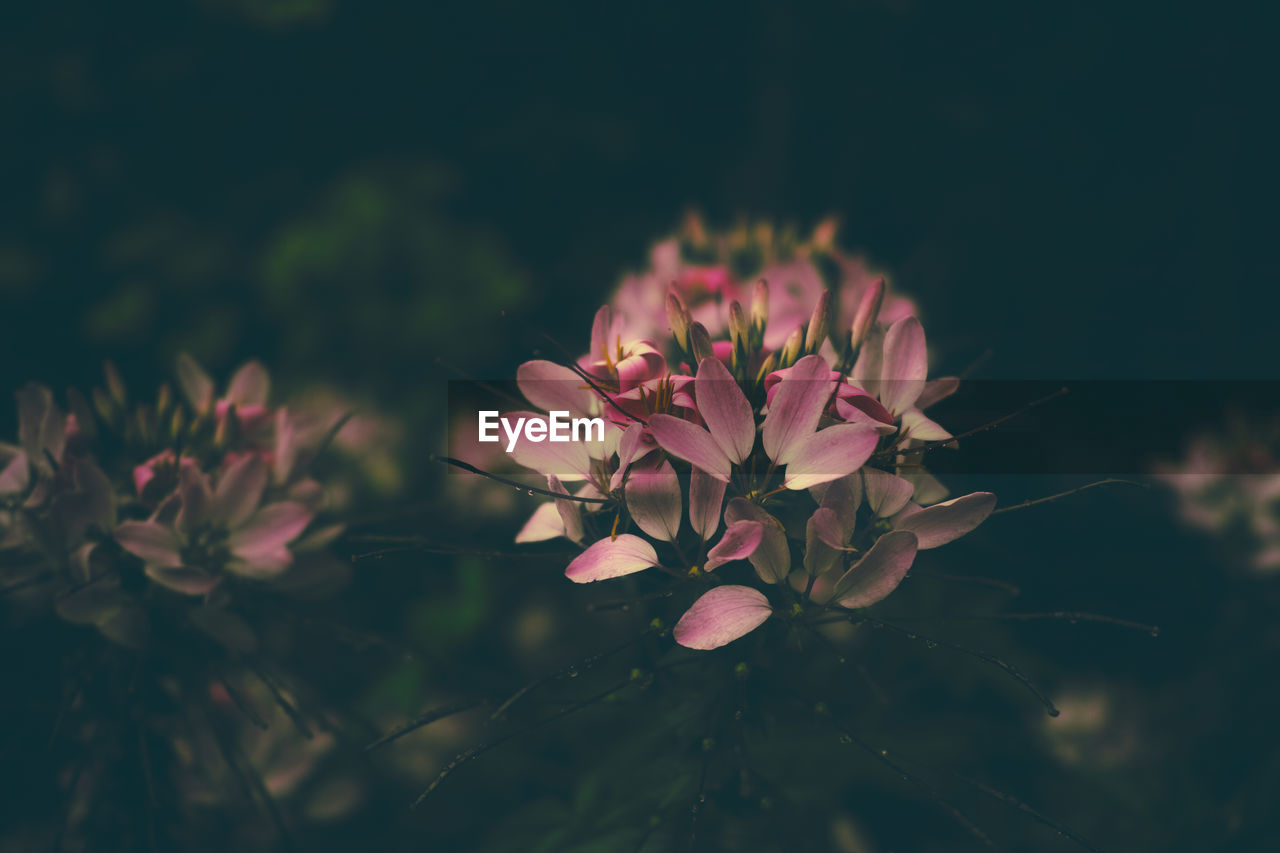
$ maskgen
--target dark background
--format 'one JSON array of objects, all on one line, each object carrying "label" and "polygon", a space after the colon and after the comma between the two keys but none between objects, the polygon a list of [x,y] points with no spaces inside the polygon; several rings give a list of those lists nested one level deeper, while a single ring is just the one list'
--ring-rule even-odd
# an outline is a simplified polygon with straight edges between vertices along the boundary
[{"label": "dark background", "polygon": [[[377,403],[409,424],[405,467],[418,471],[444,428],[441,382],[457,376],[439,358],[477,376],[508,377],[548,333],[574,348],[586,344],[589,318],[623,271],[643,266],[648,245],[695,207],[720,226],[746,214],[806,226],[835,213],[844,245],[863,251],[919,303],[941,373],[962,370],[989,351],[978,375],[1004,379],[1275,379],[1274,23],[1257,10],[1145,4],[747,3],[720,6],[208,0],[204,2],[27,4],[7,9],[0,33],[0,378],[8,389],[35,377],[58,388],[95,382],[107,357],[142,387],[167,375],[175,353],[186,348],[219,373],[258,355],[286,389],[322,379]],[[1162,624],[1159,646],[1109,634],[1031,634],[1055,684],[1092,676],[1133,691],[1148,743],[1137,768],[1062,784],[1036,781],[1057,771],[1007,758],[1004,769],[1113,849],[1262,849],[1280,763],[1273,758],[1274,583],[1236,574],[1204,542],[1176,529],[1159,497],[1097,493],[1002,521],[971,547],[992,574],[1036,583],[1032,605],[1099,610]],[[493,817],[460,796],[426,817],[407,815],[398,791],[334,838],[407,845],[427,823],[457,845]],[[375,610],[384,584],[360,600],[369,621],[401,625],[405,605]],[[1054,484],[1009,479],[1006,504],[1052,491]],[[1125,431],[1118,412],[1080,414],[1081,429]],[[436,499],[436,478],[410,484],[405,500]],[[481,666],[498,652],[482,643],[466,647]]]}]

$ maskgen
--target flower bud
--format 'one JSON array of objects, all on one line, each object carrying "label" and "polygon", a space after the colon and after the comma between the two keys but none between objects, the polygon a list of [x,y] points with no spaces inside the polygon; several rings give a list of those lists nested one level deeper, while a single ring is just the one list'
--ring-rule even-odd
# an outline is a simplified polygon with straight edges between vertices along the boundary
[{"label": "flower bud", "polygon": [[729,329],[730,337],[735,353],[741,351],[744,356],[749,345],[750,331],[745,313],[740,303],[736,300],[731,303],[729,313]]},{"label": "flower bud", "polygon": [[687,353],[690,351],[690,331],[691,319],[687,310],[674,292],[669,292],[666,299],[666,308],[669,324],[677,344],[681,350]]},{"label": "flower bud", "polygon": [[769,289],[767,281],[761,277],[756,283],[753,292],[751,314],[751,329],[753,346],[757,348],[762,344],[769,313]]},{"label": "flower bud", "polygon": [[219,421],[214,437],[214,443],[216,447],[223,450],[235,446],[239,441],[242,435],[241,424],[234,405],[228,408],[225,416]]},{"label": "flower bud", "polygon": [[118,408],[113,399],[105,392],[100,388],[94,388],[92,392],[93,404],[99,416],[103,422],[109,425],[115,425]]},{"label": "flower bud", "polygon": [[778,368],[779,361],[777,352],[772,352],[763,361],[756,375],[755,379],[757,384],[763,383],[766,377],[771,373]]},{"label": "flower bud", "polygon": [[706,358],[714,357],[714,351],[708,331],[701,323],[693,322],[690,331],[690,353],[695,363],[699,363]]},{"label": "flower bud", "polygon": [[170,387],[166,382],[158,388],[156,407],[156,416],[157,422],[162,421],[168,414],[173,402],[173,395]]},{"label": "flower bud", "polygon": [[104,372],[108,389],[112,399],[121,407],[125,406],[127,402],[127,394],[125,386],[119,372],[111,362],[108,361],[104,363]]},{"label": "flower bud", "polygon": [[824,290],[815,307],[808,326],[804,342],[804,354],[811,354],[816,353],[828,335],[830,326],[830,316],[831,294],[829,290]]},{"label": "flower bud", "polygon": [[181,437],[186,426],[185,408],[181,407],[177,407],[173,411],[169,427],[169,436],[171,441],[176,441]]},{"label": "flower bud", "polygon": [[791,366],[799,359],[805,338],[804,329],[798,326],[788,338],[781,349],[777,366],[779,369]]},{"label": "flower bud", "polygon": [[862,344],[879,314],[885,292],[885,283],[883,278],[877,278],[864,293],[855,313],[851,329],[850,348],[856,351]]}]

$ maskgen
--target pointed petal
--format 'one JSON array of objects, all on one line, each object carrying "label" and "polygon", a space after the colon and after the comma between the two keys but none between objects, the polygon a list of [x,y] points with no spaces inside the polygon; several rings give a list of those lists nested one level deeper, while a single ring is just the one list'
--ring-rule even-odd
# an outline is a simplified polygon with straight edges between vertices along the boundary
[{"label": "pointed petal", "polygon": [[755,439],[755,423],[751,406],[742,390],[722,362],[715,358],[706,358],[700,363],[695,381],[697,408],[717,444],[734,463],[740,464],[751,454]]},{"label": "pointed petal", "polygon": [[856,515],[863,498],[862,478],[858,472],[833,481],[826,486],[826,491],[821,500],[821,506],[835,510],[842,532],[841,541],[847,541],[856,526]]},{"label": "pointed petal", "polygon": [[266,406],[269,395],[270,383],[269,375],[263,365],[257,361],[250,361],[239,368],[232,379],[225,399],[238,408],[253,406]]},{"label": "pointed petal", "polygon": [[852,608],[867,607],[885,598],[896,589],[914,561],[918,547],[916,536],[908,531],[893,531],[881,536],[863,558],[846,572],[837,583],[832,597],[843,607]]},{"label": "pointed petal", "polygon": [[725,585],[713,588],[702,595],[677,622],[673,632],[676,642],[685,647],[700,650],[711,650],[725,645],[756,629],[770,617],[772,609],[766,597],[758,590],[746,586]]},{"label": "pointed petal", "polygon": [[865,493],[868,505],[877,518],[886,518],[894,515],[903,509],[910,500],[914,491],[914,485],[909,481],[884,471],[865,466],[861,471],[865,488]]},{"label": "pointed petal", "polygon": [[874,428],[863,424],[838,424],[809,435],[794,446],[785,474],[784,485],[793,490],[804,489],[848,475],[863,465],[875,449],[879,436]]},{"label": "pointed petal", "polygon": [[758,547],[763,537],[764,527],[760,522],[745,520],[730,524],[717,544],[710,549],[703,569],[709,572],[726,563],[736,560],[747,559]]},{"label": "pointed petal", "polygon": [[635,522],[649,536],[664,541],[672,541],[678,536],[683,507],[679,478],[670,463],[664,459],[657,466],[649,463],[631,466],[624,493],[628,511]]},{"label": "pointed petal", "polygon": [[730,459],[708,432],[684,420],[666,414],[653,414],[648,421],[649,428],[660,446],[669,453],[687,461],[719,480],[728,483],[733,465]]},{"label": "pointed petal", "polygon": [[[581,514],[581,506],[580,502],[556,498],[552,501],[561,522],[563,534],[572,541],[579,542],[583,539],[584,532]],[[548,475],[548,489],[558,494],[569,495],[568,491],[559,479],[553,475]]]},{"label": "pointed petal", "polygon": [[155,522],[149,521],[140,522],[132,521],[120,524],[114,531],[114,537],[121,547],[150,564],[166,567],[175,567],[183,565],[180,554],[181,541],[173,530]]},{"label": "pointed petal", "polygon": [[237,553],[237,558],[228,562],[226,567],[228,571],[243,577],[259,580],[271,579],[284,573],[293,564],[293,555],[285,545],[261,549],[245,554]]},{"label": "pointed petal", "polygon": [[811,355],[801,359],[793,366],[785,379],[778,383],[776,395],[763,424],[762,431],[763,446],[769,458],[779,465],[788,465],[794,456],[795,447],[814,432],[834,388],[827,363],[819,356]]},{"label": "pointed petal", "polygon": [[189,533],[207,522],[214,502],[214,496],[207,478],[193,463],[180,468],[179,492],[181,503],[175,523],[176,527],[185,533]]},{"label": "pointed petal", "polygon": [[613,539],[603,539],[593,544],[571,562],[566,570],[566,576],[578,584],[628,575],[657,565],[659,561],[652,545],[640,537],[632,534],[622,534]]},{"label": "pointed petal", "polygon": [[927,374],[927,351],[924,333],[918,318],[908,317],[892,325],[885,335],[879,394],[880,400],[892,414],[900,414],[912,406],[923,391]]},{"label": "pointed petal", "polygon": [[691,473],[689,491],[689,517],[691,526],[704,542],[709,540],[716,531],[720,522],[724,495],[728,484],[695,466]]},{"label": "pointed petal", "polygon": [[904,517],[902,513],[893,520],[895,529],[914,532],[918,538],[920,550],[934,548],[959,538],[979,526],[993,511],[996,503],[996,496],[989,492],[976,492],[920,510]]},{"label": "pointed petal", "polygon": [[224,526],[230,529],[240,526],[252,515],[260,503],[267,481],[269,472],[266,463],[256,454],[248,454],[239,460],[221,476],[215,490],[213,502],[209,512],[209,521],[217,526]]},{"label": "pointed petal", "polygon": [[764,509],[742,498],[734,498],[726,507],[724,518],[727,526],[745,520],[761,522],[763,529],[761,542],[749,559],[761,579],[770,583],[777,583],[785,579],[790,570],[791,562],[790,548],[783,525]]}]

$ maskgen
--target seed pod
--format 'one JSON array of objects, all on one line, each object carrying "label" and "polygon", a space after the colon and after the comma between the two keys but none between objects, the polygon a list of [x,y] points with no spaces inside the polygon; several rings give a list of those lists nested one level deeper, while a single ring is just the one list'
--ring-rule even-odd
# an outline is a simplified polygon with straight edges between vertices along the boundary
[{"label": "seed pod", "polygon": [[831,294],[829,290],[824,290],[815,307],[808,326],[804,342],[804,354],[813,354],[817,352],[828,335],[830,326],[830,314]]},{"label": "seed pod", "polygon": [[696,363],[700,362],[705,358],[714,357],[714,351],[708,331],[701,323],[694,322],[691,327],[690,334],[690,354]]},{"label": "seed pod", "polygon": [[769,312],[769,289],[767,281],[762,278],[756,282],[753,292],[751,315],[751,338],[753,347],[758,348],[762,345]]},{"label": "seed pod", "polygon": [[677,344],[684,353],[690,353],[690,334],[691,318],[687,310],[674,292],[669,292],[666,299],[666,309],[670,327]]},{"label": "seed pod", "polygon": [[862,344],[875,321],[880,311],[885,292],[885,283],[883,278],[878,278],[864,293],[856,310],[852,324],[850,343],[851,349],[856,351]]}]

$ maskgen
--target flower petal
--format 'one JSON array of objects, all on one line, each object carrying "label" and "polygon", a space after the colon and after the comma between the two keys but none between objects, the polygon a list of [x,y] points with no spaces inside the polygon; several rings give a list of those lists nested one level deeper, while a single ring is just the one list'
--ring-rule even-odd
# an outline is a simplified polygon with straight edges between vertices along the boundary
[{"label": "flower petal", "polygon": [[874,427],[864,424],[838,424],[809,435],[793,446],[785,473],[784,486],[794,490],[804,489],[848,475],[863,465],[875,450],[879,437]]},{"label": "flower petal", "polygon": [[867,553],[842,576],[836,584],[832,597],[843,607],[852,608],[867,607],[885,598],[896,589],[914,561],[918,548],[916,536],[908,531],[892,531],[881,536]]},{"label": "flower petal", "polygon": [[719,480],[728,483],[733,465],[730,459],[708,432],[695,425],[674,416],[663,414],[653,414],[648,421],[649,428],[660,446],[670,454],[687,461]]},{"label": "flower petal", "polygon": [[563,520],[557,508],[555,501],[550,501],[539,506],[517,534],[514,541],[521,544],[549,540],[566,535]]},{"label": "flower petal", "polygon": [[707,591],[689,608],[676,624],[673,635],[677,643],[688,648],[703,650],[711,650],[725,645],[756,629],[768,619],[773,611],[766,597],[758,590],[746,586],[722,585]]},{"label": "flower petal", "polygon": [[924,333],[919,320],[914,317],[908,317],[892,325],[885,334],[879,393],[880,400],[889,411],[895,415],[900,414],[912,406],[923,392],[927,375],[927,351]]},{"label": "flower petal", "polygon": [[710,539],[719,526],[724,495],[727,487],[727,483],[712,476],[696,466],[692,468],[689,489],[689,518],[692,527],[704,542]]},{"label": "flower petal", "polygon": [[628,511],[638,526],[651,537],[664,541],[673,541],[679,532],[683,506],[679,478],[670,463],[664,459],[657,465],[648,462],[631,466],[624,492]]},{"label": "flower petal", "polygon": [[215,489],[213,502],[209,512],[210,523],[230,529],[238,527],[251,517],[261,501],[269,473],[266,463],[257,454],[247,454],[231,466],[220,478]]},{"label": "flower petal", "polygon": [[808,576],[820,575],[835,566],[844,547],[845,534],[835,511],[827,507],[819,507],[806,523],[806,545],[803,563]]},{"label": "flower petal", "polygon": [[200,596],[207,595],[220,583],[220,579],[203,569],[192,567],[171,567],[148,565],[145,570],[148,577],[160,585],[185,595]]},{"label": "flower petal", "polygon": [[814,432],[834,388],[827,363],[820,356],[811,355],[799,360],[790,370],[786,378],[778,383],[776,394],[762,426],[763,447],[769,458],[779,465],[789,464],[799,443]]},{"label": "flower petal", "polygon": [[938,441],[952,438],[951,434],[941,426],[921,412],[919,408],[914,407],[901,414],[902,438],[908,438],[926,441]]},{"label": "flower petal", "polygon": [[214,497],[206,476],[193,464],[182,466],[179,473],[179,492],[181,504],[175,523],[176,527],[187,534],[207,522],[214,501]]},{"label": "flower petal", "polygon": [[180,553],[181,541],[172,529],[152,521],[128,521],[117,526],[114,532],[114,537],[121,547],[150,564],[165,567],[177,567],[182,565]]},{"label": "flower petal", "polygon": [[989,492],[975,492],[918,511],[904,517],[901,512],[894,520],[895,529],[914,532],[918,538],[920,550],[937,547],[961,537],[979,526],[992,512],[996,503],[996,496]]},{"label": "flower petal", "polygon": [[881,470],[868,467],[861,469],[867,502],[875,517],[886,518],[894,515],[904,508],[911,498],[915,487],[910,481]]},{"label": "flower petal", "polygon": [[734,498],[726,507],[724,518],[727,526],[745,520],[757,521],[763,525],[762,541],[749,558],[759,577],[768,583],[778,583],[785,579],[790,570],[791,562],[790,548],[783,525],[764,509],[742,498]]},{"label": "flower petal", "polygon": [[763,537],[764,527],[760,522],[744,520],[730,524],[717,544],[710,549],[707,559],[703,567],[705,571],[712,571],[719,566],[729,562],[748,558],[758,547]]},{"label": "flower petal", "polygon": [[[572,541],[579,542],[583,539],[584,532],[581,514],[581,502],[556,498],[552,501],[562,524],[563,534]],[[569,495],[568,491],[555,475],[548,475],[548,489],[558,494]]]},{"label": "flower petal", "polygon": [[598,395],[584,380],[568,367],[545,360],[531,360],[520,365],[517,371],[517,385],[524,396],[534,406],[546,411],[567,411],[574,415],[597,414],[600,408]]},{"label": "flower petal", "polygon": [[[549,437],[537,442],[529,440],[522,424],[510,455],[514,461],[545,476],[554,475],[563,481],[574,481],[589,479],[591,463],[590,453],[586,443],[573,441],[550,441]],[[519,419],[532,419],[546,422],[546,416],[531,412],[513,412],[502,415],[514,429]],[[505,450],[508,440],[505,427],[500,427],[500,435]]]},{"label": "flower petal", "polygon": [[623,576],[647,569],[658,564],[657,554],[649,543],[641,537],[630,534],[622,534],[613,539],[603,539],[593,544],[571,562],[566,570],[566,576],[578,584]]},{"label": "flower petal", "polygon": [[722,362],[715,358],[706,358],[700,363],[695,381],[697,408],[717,444],[733,463],[741,464],[751,454],[755,439],[755,423],[751,406],[742,390]]},{"label": "flower petal", "polygon": [[916,407],[923,410],[952,395],[959,388],[960,382],[959,377],[942,377],[926,382],[922,392],[915,403]]},{"label": "flower petal", "polygon": [[229,402],[239,408],[251,406],[265,406],[269,395],[270,385],[269,375],[261,363],[255,360],[242,365],[233,376],[225,398]]},{"label": "flower petal", "polygon": [[178,355],[176,369],[179,386],[190,405],[198,413],[206,413],[212,405],[215,392],[214,382],[193,357],[184,352]]},{"label": "flower petal", "polygon": [[277,502],[263,507],[246,523],[231,533],[228,539],[228,545],[234,554],[247,558],[260,553],[278,550],[297,538],[314,517],[314,513],[300,502]]},{"label": "flower petal", "polygon": [[22,449],[12,448],[12,455],[0,469],[0,495],[20,493],[26,490],[30,480],[27,454]]}]

